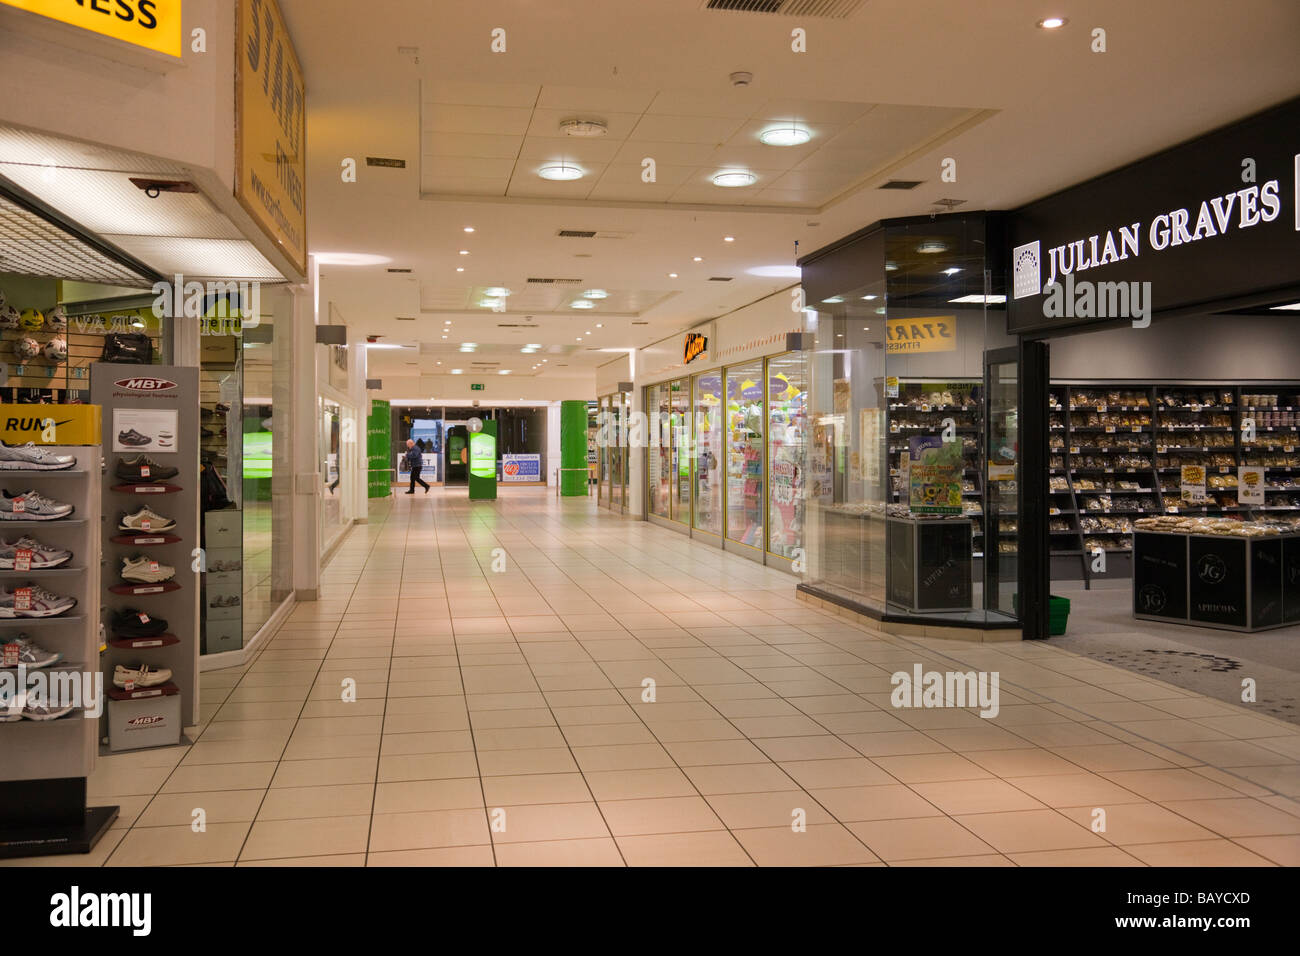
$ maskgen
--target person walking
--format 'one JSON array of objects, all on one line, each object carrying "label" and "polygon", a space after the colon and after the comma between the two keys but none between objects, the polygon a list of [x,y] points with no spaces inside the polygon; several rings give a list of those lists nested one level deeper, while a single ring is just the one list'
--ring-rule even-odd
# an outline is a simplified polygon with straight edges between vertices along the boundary
[{"label": "person walking", "polygon": [[423,456],[421,450],[417,448],[414,440],[408,439],[406,443],[407,450],[405,454],[404,459],[410,474],[410,487],[406,494],[413,494],[417,482],[422,485],[426,494],[429,492],[430,486],[420,477],[423,465]]}]

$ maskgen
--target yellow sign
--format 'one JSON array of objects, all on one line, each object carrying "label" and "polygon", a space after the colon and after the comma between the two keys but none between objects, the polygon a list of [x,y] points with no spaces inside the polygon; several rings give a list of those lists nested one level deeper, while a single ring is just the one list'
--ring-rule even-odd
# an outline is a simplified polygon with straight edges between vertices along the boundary
[{"label": "yellow sign", "polygon": [[181,54],[181,16],[182,0],[0,0],[0,4],[29,12],[145,48],[179,58]]},{"label": "yellow sign", "polygon": [[890,318],[886,320],[886,350],[888,354],[952,351],[956,348],[957,332],[955,315],[909,318]]},{"label": "yellow sign", "polygon": [[236,118],[237,135],[235,192],[241,203],[301,273],[306,273],[305,154],[305,89],[302,70],[276,0],[239,0],[237,21]]},{"label": "yellow sign", "polygon": [[697,333],[687,333],[684,342],[684,356],[683,360],[684,364],[688,364],[705,353],[707,349],[707,336]]},{"label": "yellow sign", "polygon": [[32,442],[38,445],[72,446],[79,445],[98,445],[102,439],[101,406],[88,404],[62,405],[0,404],[0,439],[11,445]]}]

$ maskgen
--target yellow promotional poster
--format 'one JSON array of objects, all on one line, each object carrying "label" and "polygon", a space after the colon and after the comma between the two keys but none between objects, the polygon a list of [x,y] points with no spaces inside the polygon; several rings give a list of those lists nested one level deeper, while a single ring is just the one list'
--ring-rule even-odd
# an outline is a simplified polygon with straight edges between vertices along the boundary
[{"label": "yellow promotional poster", "polygon": [[908,318],[890,318],[886,320],[886,351],[890,354],[898,354],[951,351],[956,349],[957,338],[956,317],[951,315]]},{"label": "yellow promotional poster", "polygon": [[178,58],[182,55],[182,0],[0,0],[0,5],[19,9],[147,49]]},{"label": "yellow promotional poster", "polygon": [[302,70],[276,0],[238,0],[236,88],[236,197],[300,272],[306,273],[305,158],[305,88]]},{"label": "yellow promotional poster", "polygon": [[0,404],[0,438],[10,445],[31,443],[51,446],[98,445],[102,439],[101,406],[88,404],[68,405]]}]

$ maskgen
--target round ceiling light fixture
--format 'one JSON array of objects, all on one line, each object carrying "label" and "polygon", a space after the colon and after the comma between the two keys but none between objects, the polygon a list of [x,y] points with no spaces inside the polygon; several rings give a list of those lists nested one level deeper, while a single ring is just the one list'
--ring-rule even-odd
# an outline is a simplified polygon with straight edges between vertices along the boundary
[{"label": "round ceiling light fixture", "polygon": [[724,242],[734,242],[736,237],[732,236],[724,236],[723,239]]},{"label": "round ceiling light fixture", "polygon": [[741,170],[727,170],[715,174],[712,178],[713,185],[726,188],[746,187],[754,184],[758,177],[752,172]]},{"label": "round ceiling light fixture", "polygon": [[551,181],[574,181],[582,178],[585,173],[580,167],[563,162],[545,165],[537,171],[540,178]]},{"label": "round ceiling light fixture", "polygon": [[1048,17],[1037,22],[1036,26],[1041,29],[1052,30],[1060,28],[1068,23],[1067,18],[1057,17]]},{"label": "round ceiling light fixture", "polygon": [[917,252],[923,254],[938,254],[947,251],[948,245],[942,241],[934,240],[929,240],[920,243],[917,247]]},{"label": "round ceiling light fixture", "polygon": [[785,147],[802,145],[810,141],[812,135],[807,129],[793,124],[784,124],[764,130],[759,136],[760,142],[766,145]]},{"label": "round ceiling light fixture", "polygon": [[595,306],[594,302],[586,299],[580,299],[571,303],[571,307],[575,309],[593,309]]},{"label": "round ceiling light fixture", "polygon": [[593,138],[607,135],[607,126],[604,121],[598,120],[568,119],[560,123],[560,129],[565,135],[584,138]]}]

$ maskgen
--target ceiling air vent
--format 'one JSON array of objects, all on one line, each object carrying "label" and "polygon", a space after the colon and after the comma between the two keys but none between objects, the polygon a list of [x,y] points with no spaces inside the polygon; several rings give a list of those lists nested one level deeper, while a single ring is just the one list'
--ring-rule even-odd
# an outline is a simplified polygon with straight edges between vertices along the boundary
[{"label": "ceiling air vent", "polygon": [[401,159],[377,157],[366,157],[366,165],[369,167],[381,167],[402,169],[406,168],[406,161]]},{"label": "ceiling air vent", "polygon": [[879,189],[900,190],[910,190],[915,188],[920,185],[922,181],[890,180],[878,187]]},{"label": "ceiling air vent", "polygon": [[649,325],[649,320],[634,320],[631,324],[634,326],[645,326]]},{"label": "ceiling air vent", "polygon": [[578,230],[562,229],[557,231],[557,236],[564,238],[581,238],[590,239],[596,237],[596,231],[592,230]]},{"label": "ceiling air vent", "polygon": [[702,9],[795,16],[836,18],[843,19],[849,17],[864,4],[866,0],[705,0]]},{"label": "ceiling air vent", "polygon": [[529,284],[549,284],[572,285],[581,285],[584,281],[579,278],[563,278],[541,277],[530,277],[525,281]]},{"label": "ceiling air vent", "polygon": [[415,317],[400,316],[396,316],[396,321],[415,321]]},{"label": "ceiling air vent", "polygon": [[538,325],[532,324],[504,323],[498,323],[496,327],[501,328],[526,329],[535,329],[540,327]]},{"label": "ceiling air vent", "polygon": [[710,277],[708,281],[715,282],[728,282],[732,281],[734,277],[729,277],[713,276],[715,277]]},{"label": "ceiling air vent", "polygon": [[968,200],[949,198],[941,198],[933,202],[933,205],[943,207],[952,208],[965,203]]},{"label": "ceiling air vent", "polygon": [[390,274],[410,274],[413,270],[409,268],[390,268],[386,270]]}]

